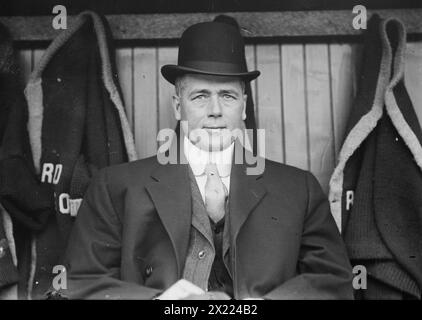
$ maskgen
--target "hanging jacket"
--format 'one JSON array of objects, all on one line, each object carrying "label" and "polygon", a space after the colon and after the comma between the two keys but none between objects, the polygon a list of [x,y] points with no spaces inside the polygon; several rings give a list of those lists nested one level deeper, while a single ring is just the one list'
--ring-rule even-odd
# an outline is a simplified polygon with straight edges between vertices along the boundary
[{"label": "hanging jacket", "polygon": [[30,246],[26,256],[31,255],[28,279],[28,297],[33,298],[40,298],[52,284],[52,280],[58,271],[54,268],[59,265],[76,215],[86,189],[92,176],[101,168],[137,159],[132,133],[126,117],[118,83],[110,34],[105,19],[92,12],[83,12],[75,20],[71,27],[60,34],[50,45],[33,71],[25,89],[29,118],[27,126],[35,171],[40,183],[48,189],[54,204],[53,214],[49,215],[46,225],[41,231],[33,232]]},{"label": "hanging jacket", "polygon": [[[22,242],[15,241],[14,232],[23,227],[27,230],[40,230],[45,224],[49,213],[54,206],[45,188],[41,186],[35,174],[26,128],[27,116],[27,108],[23,92],[23,87],[19,78],[19,71],[11,39],[8,30],[0,24],[0,299],[17,299],[17,284],[21,279],[18,274],[18,263],[17,248]],[[19,272],[25,272],[21,268]]]},{"label": "hanging jacket", "polygon": [[393,19],[382,20],[377,16],[373,16],[369,24],[364,45],[364,59],[358,91],[348,123],[346,138],[340,152],[338,162],[330,181],[330,192],[329,196],[332,212],[345,242],[352,265],[363,265],[367,271],[367,289],[356,290],[356,298],[367,299],[421,299],[422,281],[422,209],[422,146],[422,131],[404,84],[404,63],[406,43],[406,35],[404,26],[399,20]]}]

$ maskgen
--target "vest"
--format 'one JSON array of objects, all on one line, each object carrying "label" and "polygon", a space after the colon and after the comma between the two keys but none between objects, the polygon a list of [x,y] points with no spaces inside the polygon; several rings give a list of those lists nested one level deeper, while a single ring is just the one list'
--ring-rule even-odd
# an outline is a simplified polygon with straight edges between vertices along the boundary
[{"label": "vest", "polygon": [[[192,217],[192,226],[190,232],[190,236],[188,252],[184,267],[183,278],[191,282],[206,291],[209,289],[226,288],[228,295],[233,295],[233,288],[230,271],[229,238],[229,214],[228,209],[229,207],[226,202],[226,211],[222,241],[215,242],[214,240],[219,236],[213,232],[209,218],[199,189],[197,185],[196,180],[190,168],[189,169],[189,174],[191,185]],[[216,253],[218,253],[218,259],[216,259]]]}]

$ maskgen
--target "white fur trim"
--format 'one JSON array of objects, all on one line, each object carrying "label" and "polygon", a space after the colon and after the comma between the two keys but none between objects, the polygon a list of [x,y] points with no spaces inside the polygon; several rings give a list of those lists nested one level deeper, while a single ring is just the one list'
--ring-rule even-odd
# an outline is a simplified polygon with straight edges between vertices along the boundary
[{"label": "white fur trim", "polygon": [[33,282],[34,282],[36,267],[37,261],[36,240],[36,236],[34,232],[31,236],[31,258],[30,273],[27,285],[28,292],[27,290],[27,296],[28,300],[32,300]]},{"label": "white fur trim", "polygon": [[25,95],[28,105],[28,119],[27,128],[29,135],[29,140],[32,152],[35,170],[38,175],[40,173],[41,147],[41,139],[43,116],[43,101],[42,82],[41,78],[37,78],[29,81],[24,91]]},{"label": "white fur trim", "polygon": [[3,224],[7,241],[8,241],[8,246],[10,250],[14,266],[17,266],[18,261],[17,260],[16,248],[13,233],[13,224],[12,220],[10,216],[0,203],[0,209],[2,217]]},{"label": "white fur trim", "polygon": [[[13,223],[10,216],[4,208],[0,205],[0,210],[6,237],[11,254],[13,263],[16,268],[18,260],[17,262],[16,248],[13,233]],[[18,300],[18,295],[17,284],[8,287],[0,290],[0,300]]]}]

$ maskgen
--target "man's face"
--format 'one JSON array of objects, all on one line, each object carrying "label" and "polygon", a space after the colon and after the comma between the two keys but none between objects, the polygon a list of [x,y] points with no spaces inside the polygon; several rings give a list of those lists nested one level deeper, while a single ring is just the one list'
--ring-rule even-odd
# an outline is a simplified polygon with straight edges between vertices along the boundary
[{"label": "man's face", "polygon": [[246,103],[246,97],[243,84],[239,78],[222,76],[200,75],[188,74],[179,79],[179,93],[173,96],[173,104],[176,120],[182,120],[182,127],[185,133],[194,144],[203,150],[212,151],[217,151],[227,148],[232,142],[232,131],[243,128],[243,121],[246,117],[245,109]]}]

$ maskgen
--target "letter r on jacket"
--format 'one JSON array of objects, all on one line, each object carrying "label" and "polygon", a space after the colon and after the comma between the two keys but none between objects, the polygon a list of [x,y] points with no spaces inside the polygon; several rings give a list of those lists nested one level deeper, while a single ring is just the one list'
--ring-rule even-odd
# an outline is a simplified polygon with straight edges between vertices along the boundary
[{"label": "letter r on jacket", "polygon": [[353,204],[354,196],[354,191],[350,190],[346,192],[346,210],[350,210]]}]

